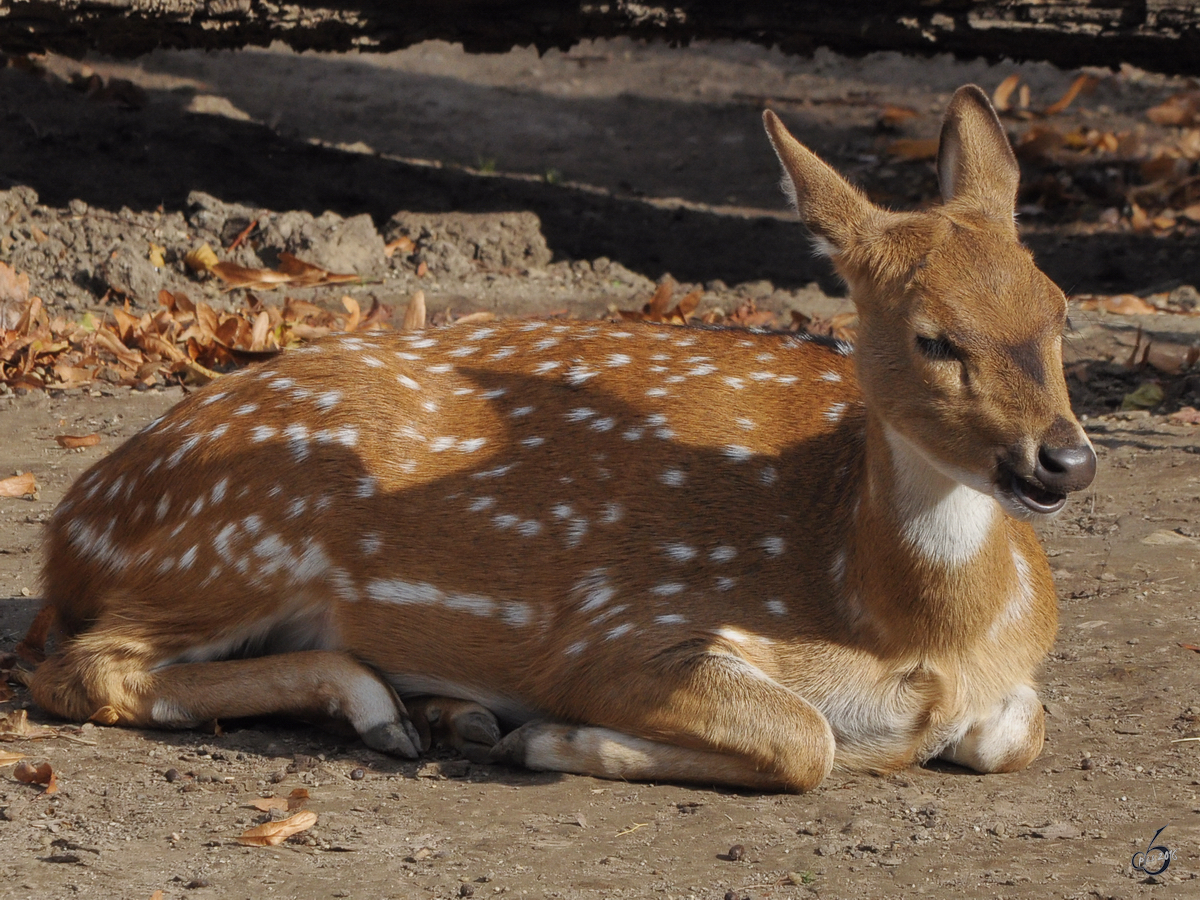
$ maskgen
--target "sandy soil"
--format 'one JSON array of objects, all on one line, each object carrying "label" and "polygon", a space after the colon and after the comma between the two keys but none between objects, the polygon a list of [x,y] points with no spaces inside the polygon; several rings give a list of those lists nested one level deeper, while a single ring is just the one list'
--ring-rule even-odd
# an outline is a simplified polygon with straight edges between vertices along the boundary
[{"label": "sandy soil", "polygon": [[[1158,339],[1195,344],[1200,320],[1183,316],[1103,317],[1074,308],[1070,386],[1102,461],[1096,485],[1043,530],[1061,597],[1061,636],[1041,675],[1049,730],[1044,755],[1024,773],[983,777],[940,765],[880,778],[837,773],[809,796],[776,796],[521,773],[442,757],[402,764],[328,732],[275,722],[225,723],[221,735],[62,727],[56,739],[0,745],[52,763],[60,785],[51,797],[0,772],[0,897],[353,897],[913,897],[1112,898],[1196,896],[1200,891],[1200,742],[1180,740],[1200,735],[1200,657],[1180,643],[1200,643],[1200,469],[1196,427],[1172,423],[1166,413],[1200,401],[1200,375],[1159,378],[1167,398],[1154,410],[1119,411],[1122,396],[1153,375],[1123,366],[1139,328]],[[164,287],[218,303],[242,302],[187,274],[181,257],[201,240],[224,246],[255,217],[261,226],[236,258],[247,265],[271,264],[282,250],[370,280],[349,293],[399,306],[420,286],[434,311],[595,314],[641,305],[663,272],[704,289],[704,305],[730,309],[749,296],[768,308],[830,314],[846,307],[829,272],[809,256],[776,191],[777,173],[757,120],[763,101],[771,97],[796,131],[881,200],[923,203],[936,191],[928,163],[899,163],[880,154],[879,107],[896,102],[920,111],[904,134],[928,138],[953,87],[972,79],[992,89],[1012,68],[880,56],[854,62],[823,54],[808,62],[749,47],[647,48],[615,41],[559,54],[470,58],[439,44],[370,60],[275,53],[153,55],[136,67],[49,60],[43,73],[0,69],[0,225],[0,259],[25,272],[54,311],[100,311],[116,291],[146,309]],[[33,470],[42,488],[37,500],[0,500],[0,653],[14,647],[37,609],[40,526],[75,476],[182,396],[170,385],[139,392],[98,383],[91,390],[0,394],[0,474]],[[1028,209],[1024,233],[1049,272],[1071,290],[1180,290],[1200,278],[1200,243],[1195,236],[1141,237],[1105,226],[1103,193],[1067,210]],[[1130,72],[1108,78],[1070,113],[1075,120],[1131,123],[1178,85]],[[276,849],[241,848],[233,838],[263,818],[250,801],[304,786],[319,824]],[[1175,854],[1166,873],[1149,878],[1130,862],[1164,824],[1159,841]],[[1061,94],[1074,74],[1031,65],[1019,69],[1047,102]],[[386,259],[383,244],[402,231],[418,242],[412,257]],[[54,435],[100,432],[100,446],[66,452]],[[166,267],[148,263],[149,243],[165,247]],[[342,290],[296,294],[334,304]],[[18,687],[0,712],[29,705]]]}]

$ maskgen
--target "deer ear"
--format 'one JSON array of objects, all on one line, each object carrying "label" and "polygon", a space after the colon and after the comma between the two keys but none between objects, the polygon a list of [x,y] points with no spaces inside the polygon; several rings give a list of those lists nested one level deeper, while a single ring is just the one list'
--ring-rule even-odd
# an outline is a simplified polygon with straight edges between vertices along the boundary
[{"label": "deer ear", "polygon": [[955,200],[967,202],[998,218],[1011,219],[1014,213],[1019,179],[1019,166],[997,115],[985,93],[978,86],[968,85],[957,90],[947,108],[941,132],[937,163],[937,169],[941,195],[944,202]]},{"label": "deer ear", "polygon": [[777,116],[768,109],[763,115],[765,129],[785,172],[782,187],[792,200],[800,217],[817,239],[818,249],[827,255],[835,255],[845,251],[850,243],[863,232],[868,221],[876,209],[864,195],[791,135]]}]

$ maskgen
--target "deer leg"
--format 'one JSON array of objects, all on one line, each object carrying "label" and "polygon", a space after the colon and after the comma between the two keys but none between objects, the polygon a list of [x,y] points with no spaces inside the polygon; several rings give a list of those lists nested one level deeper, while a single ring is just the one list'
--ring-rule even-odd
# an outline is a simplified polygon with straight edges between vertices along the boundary
[{"label": "deer leg", "polygon": [[671,661],[665,670],[649,672],[636,684],[617,685],[619,700],[609,706],[609,714],[591,715],[592,721],[607,719],[605,724],[575,726],[541,720],[530,722],[508,735],[493,751],[493,760],[520,764],[532,769],[575,773],[615,779],[663,780],[729,784],[755,789],[803,791],[818,786],[832,768],[836,748],[829,723],[815,707],[736,655],[720,653],[702,653]]},{"label": "deer leg", "polygon": [[501,732],[497,719],[491,711],[472,701],[441,697],[422,697],[409,700],[406,705],[414,723],[426,744],[431,741],[452,747],[474,763],[489,762],[491,750],[500,740]]},{"label": "deer leg", "polygon": [[417,758],[421,743],[402,703],[385,681],[347,653],[335,651],[300,651],[245,659],[178,664],[155,668],[127,636],[105,648],[103,637],[94,633],[74,639],[61,653],[40,666],[29,683],[36,703],[64,717],[140,727],[188,728],[220,718],[238,718],[273,714],[317,718],[335,718],[347,721],[371,749],[408,758]]},{"label": "deer leg", "polygon": [[1022,685],[1001,701],[987,717],[972,723],[964,735],[941,753],[939,758],[984,773],[1010,772],[1024,769],[1040,754],[1044,739],[1044,711],[1036,692],[1029,686]]}]

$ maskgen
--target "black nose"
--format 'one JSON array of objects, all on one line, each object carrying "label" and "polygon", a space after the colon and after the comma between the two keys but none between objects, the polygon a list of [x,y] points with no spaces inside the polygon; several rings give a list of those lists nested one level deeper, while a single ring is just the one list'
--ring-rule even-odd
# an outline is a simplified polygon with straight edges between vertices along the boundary
[{"label": "black nose", "polygon": [[1095,475],[1097,463],[1096,455],[1088,444],[1067,447],[1051,447],[1043,445],[1039,449],[1034,474],[1038,481],[1048,490],[1063,493],[1080,490],[1089,486]]}]

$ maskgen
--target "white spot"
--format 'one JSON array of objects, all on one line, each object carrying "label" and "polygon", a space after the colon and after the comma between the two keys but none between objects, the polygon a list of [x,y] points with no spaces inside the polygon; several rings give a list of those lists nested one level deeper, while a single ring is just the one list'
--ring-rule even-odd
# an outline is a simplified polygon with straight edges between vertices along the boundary
[{"label": "white spot", "polygon": [[735,628],[727,626],[723,626],[715,631],[714,634],[729,641],[737,643],[744,643],[748,641],[749,637],[747,634]]},{"label": "white spot", "polygon": [[230,557],[231,544],[233,536],[237,529],[236,523],[228,523],[213,539],[213,543],[214,547],[221,556],[227,559]]},{"label": "white spot", "polygon": [[760,546],[766,551],[768,555],[775,557],[780,556],[784,553],[785,547],[785,542],[783,538],[776,536],[766,536],[760,542]]},{"label": "white spot", "polygon": [[416,391],[420,390],[420,385],[415,380],[408,376],[400,373],[397,377],[397,381],[403,386],[412,390]]},{"label": "white spot", "polygon": [[479,436],[478,438],[464,439],[457,444],[457,451],[465,453],[472,453],[482,448],[486,443],[487,439]]},{"label": "white spot", "polygon": [[461,346],[447,352],[447,355],[458,358],[466,357],[475,353],[480,348],[472,346]]},{"label": "white spot", "polygon": [[531,406],[522,406],[514,409],[510,412],[510,417],[517,418],[523,417],[531,414],[535,411],[535,407]]},{"label": "white spot", "polygon": [[498,530],[506,530],[512,528],[520,522],[520,517],[512,514],[498,514],[493,517],[493,523]]},{"label": "white spot", "polygon": [[269,383],[270,387],[277,390],[285,390],[294,386],[296,382],[292,379],[287,377],[281,377],[273,380]]},{"label": "white spot", "polygon": [[770,613],[777,616],[783,616],[787,614],[788,608],[784,601],[777,599],[768,599],[764,604]]},{"label": "white spot", "polygon": [[495,328],[485,327],[474,329],[466,338],[467,341],[478,341],[496,334]]},{"label": "white spot", "polygon": [[170,508],[170,497],[169,493],[164,493],[160,499],[156,506],[156,518],[159,522],[164,520]]},{"label": "white spot", "polygon": [[663,397],[667,396],[669,392],[666,388],[658,387],[652,388],[645,391],[645,396],[655,398]]},{"label": "white spot", "polygon": [[179,464],[184,456],[198,445],[200,441],[200,436],[190,436],[183,441],[175,452],[167,459],[167,467],[174,467]]},{"label": "white spot", "polygon": [[546,327],[546,322],[538,320],[534,320],[522,326],[519,330],[522,332],[531,332]]},{"label": "white spot", "polygon": [[398,358],[408,361],[418,361],[423,358],[420,354],[403,351],[395,351],[394,355]]},{"label": "white spot", "polygon": [[291,518],[297,518],[303,514],[307,506],[307,498],[302,496],[293,499],[289,505],[287,515]]},{"label": "white spot", "polygon": [[570,518],[574,513],[574,509],[570,504],[564,503],[560,503],[551,508],[551,512],[556,518],[563,519]]},{"label": "white spot", "polygon": [[846,403],[839,402],[834,404],[823,414],[825,419],[834,423],[838,422],[842,417],[846,408]]},{"label": "white spot", "polygon": [[830,575],[837,585],[841,585],[844,579],[845,575],[847,559],[845,550],[839,550],[834,556],[830,568]]},{"label": "white spot", "polygon": [[437,342],[436,339],[426,337],[410,341],[410,346],[417,349],[427,349],[435,346]]},{"label": "white spot", "polygon": [[485,400],[493,400],[505,396],[508,392],[508,388],[496,388],[485,391],[480,397]]},{"label": "white spot", "polygon": [[285,428],[283,432],[288,438],[293,453],[297,458],[302,459],[308,455],[309,450],[308,446],[309,432],[306,426],[301,423],[292,423]]},{"label": "white spot", "polygon": [[585,650],[588,645],[588,640],[580,640],[571,644],[564,650],[564,654],[568,656],[578,656]]},{"label": "white spot", "polygon": [[689,376],[703,376],[711,374],[717,371],[717,367],[708,363],[696,366],[686,374]]},{"label": "white spot", "polygon": [[536,375],[545,374],[554,370],[562,365],[562,363],[558,361],[546,361],[540,363],[534,367],[533,372]]},{"label": "white spot", "polygon": [[433,439],[430,444],[430,452],[438,453],[446,451],[454,447],[458,440],[457,436],[440,436]]},{"label": "white spot", "polygon": [[776,377],[775,373],[763,371],[758,371],[749,373],[749,378],[753,381],[760,382],[764,382],[772,380]]},{"label": "white spot", "polygon": [[679,563],[687,562],[695,558],[698,554],[698,550],[694,547],[681,543],[669,543],[662,546],[662,549],[665,555],[673,561]]},{"label": "white spot", "polygon": [[382,537],[376,533],[367,533],[362,538],[361,545],[364,553],[368,555],[374,555],[382,548],[383,542]]},{"label": "white spot", "polygon": [[724,576],[719,576],[713,580],[718,591],[725,592],[730,590],[737,584],[737,579],[732,577]]},{"label": "white spot", "polygon": [[560,343],[560,338],[548,337],[537,341],[533,346],[534,351],[544,351]]},{"label": "white spot", "polygon": [[772,466],[765,466],[761,471],[759,475],[760,481],[765,485],[773,485],[778,479],[778,472],[776,468]]},{"label": "white spot", "polygon": [[589,369],[583,365],[573,365],[567,371],[565,377],[567,382],[572,386],[578,387],[582,385],[587,381],[595,377],[598,373]]},{"label": "white spot", "polygon": [[723,448],[724,455],[729,459],[736,462],[745,462],[751,459],[755,452],[748,447],[741,445],[728,445]]},{"label": "white spot", "polygon": [[532,621],[533,615],[532,608],[526,603],[518,601],[508,601],[502,604],[500,615],[501,620],[506,624],[512,627],[525,627]]},{"label": "white spot", "polygon": [[717,547],[710,551],[708,555],[710,560],[714,562],[723,563],[731,561],[738,555],[738,551],[733,546],[723,545]]},{"label": "white spot", "polygon": [[746,387],[746,383],[742,378],[734,376],[725,376],[723,379],[724,383],[736,390],[741,390]]},{"label": "white spot", "polygon": [[631,428],[622,433],[622,437],[628,441],[636,441],[641,439],[644,434],[644,429],[639,427],[635,428]]},{"label": "white spot", "polygon": [[740,417],[735,420],[737,425],[744,430],[752,430],[756,427],[756,423],[752,420],[744,417]]},{"label": "white spot", "polygon": [[589,529],[588,519],[581,517],[575,517],[568,523],[565,543],[570,548],[574,548],[580,545],[586,536]]},{"label": "white spot", "polygon": [[615,353],[609,356],[605,363],[608,367],[618,367],[627,365],[632,361],[631,357],[625,354]]},{"label": "white spot", "polygon": [[655,595],[664,597],[677,595],[681,593],[685,590],[685,585],[678,582],[669,582],[658,584],[650,590]]},{"label": "white spot", "polygon": [[522,439],[519,443],[528,448],[534,448],[540,446],[545,443],[545,438],[538,436],[533,436]]},{"label": "white spot", "polygon": [[605,636],[605,640],[613,640],[622,636],[633,630],[634,626],[632,623],[624,623],[614,627],[607,632]]},{"label": "white spot", "polygon": [[196,559],[198,551],[198,547],[193,544],[181,557],[178,564],[180,569],[190,569],[194,563]]},{"label": "white spot", "polygon": [[356,492],[356,496],[363,498],[368,498],[374,496],[378,490],[378,479],[370,475],[359,477]]},{"label": "white spot", "polygon": [[608,417],[603,417],[597,419],[590,423],[589,427],[593,430],[599,432],[606,432],[612,430],[616,424],[615,419]]},{"label": "white spot", "polygon": [[468,509],[472,512],[479,512],[484,511],[494,506],[496,501],[494,497],[488,496],[482,496],[474,499],[469,505]]},{"label": "white spot", "polygon": [[261,530],[262,524],[262,518],[256,514],[251,514],[243,519],[242,526],[249,534],[255,535]]},{"label": "white spot", "polygon": [[613,501],[608,501],[603,505],[600,520],[604,524],[614,524],[620,521],[624,515],[624,508],[620,503]]},{"label": "white spot", "polygon": [[266,425],[260,425],[253,428],[251,432],[252,440],[256,442],[263,442],[274,436],[278,430],[272,426]]},{"label": "white spot", "polygon": [[187,514],[190,517],[196,517],[203,509],[205,505],[205,499],[201,496],[193,502]]},{"label": "white spot", "polygon": [[428,605],[440,603],[444,598],[444,593],[431,584],[422,582],[417,583],[396,579],[381,579],[369,582],[366,586],[366,593],[369,598],[377,602],[384,602],[399,605]]},{"label": "white spot", "polygon": [[440,375],[444,374],[448,374],[452,372],[454,368],[452,364],[443,363],[428,366],[426,371],[432,374]]},{"label": "white spot", "polygon": [[450,610],[467,612],[479,616],[492,616],[495,610],[495,601],[490,598],[480,595],[464,593],[452,593],[445,596],[444,605]]},{"label": "white spot", "polygon": [[827,371],[820,376],[821,380],[832,383],[838,383],[842,381],[842,377],[838,373],[831,371]]},{"label": "white spot", "polygon": [[516,463],[511,463],[494,467],[494,468],[473,473],[471,477],[475,479],[488,479],[502,477],[516,467]]},{"label": "white spot", "polygon": [[221,423],[209,431],[206,438],[210,441],[217,441],[228,431],[229,427],[228,423]]},{"label": "white spot", "polygon": [[654,623],[662,625],[678,625],[685,624],[689,621],[686,616],[679,614],[667,614],[659,615],[654,618]]},{"label": "white spot", "polygon": [[675,487],[681,487],[686,481],[686,473],[678,469],[670,468],[660,474],[659,479],[664,485]]},{"label": "white spot", "polygon": [[490,354],[490,359],[499,360],[512,356],[516,352],[516,348],[512,346],[503,346]]},{"label": "white spot", "polygon": [[516,528],[517,532],[523,536],[528,537],[532,537],[537,535],[542,531],[542,527],[541,523],[535,520],[524,520]]},{"label": "white spot", "polygon": [[584,421],[596,415],[596,411],[585,407],[573,409],[564,414],[564,417],[570,422],[576,423]]}]

